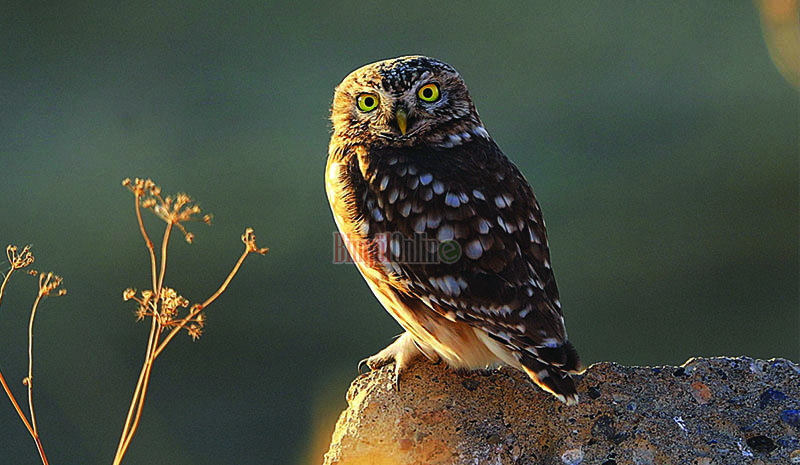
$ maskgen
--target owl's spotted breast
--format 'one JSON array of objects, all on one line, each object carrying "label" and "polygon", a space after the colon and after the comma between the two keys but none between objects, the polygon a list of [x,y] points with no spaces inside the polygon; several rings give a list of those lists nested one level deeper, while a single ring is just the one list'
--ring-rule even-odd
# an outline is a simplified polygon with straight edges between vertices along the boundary
[{"label": "owl's spotted breast", "polygon": [[[538,204],[524,176],[501,151],[484,128],[459,75],[451,68],[435,63],[428,69],[417,62],[425,57],[379,63],[373,69],[349,77],[337,88],[332,119],[334,123],[326,180],[327,191],[336,222],[371,289],[389,312],[407,329],[414,345],[402,339],[376,356],[378,362],[394,359],[398,371],[414,349],[430,357],[441,357],[454,366],[471,369],[505,363],[525,370],[536,383],[568,403],[576,401],[575,388],[566,372],[578,370],[580,363],[576,352],[567,340],[558,292],[551,266],[546,232]],[[398,99],[385,103],[385,114],[343,107],[350,95],[351,104],[366,92],[375,100]],[[415,117],[412,137],[396,129],[391,118]],[[443,102],[433,108],[425,101],[436,93],[420,94],[418,88],[435,84]],[[380,93],[391,88],[393,95]]]}]

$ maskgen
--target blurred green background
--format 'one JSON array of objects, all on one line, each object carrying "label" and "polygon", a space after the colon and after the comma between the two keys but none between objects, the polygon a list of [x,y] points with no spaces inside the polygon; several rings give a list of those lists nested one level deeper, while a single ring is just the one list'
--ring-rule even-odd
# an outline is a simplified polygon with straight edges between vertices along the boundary
[{"label": "blurred green background", "polygon": [[[135,222],[131,196],[119,183],[125,177],[153,177],[166,193],[189,192],[215,217],[215,226],[193,225],[195,245],[174,241],[166,282],[192,301],[204,300],[225,276],[242,248],[238,238],[245,226],[254,226],[260,245],[272,248],[267,258],[251,257],[228,291],[209,309],[207,333],[195,344],[184,334],[173,342],[155,366],[143,419],[125,463],[215,464],[220,463],[318,464],[359,359],[381,350],[401,330],[380,307],[352,265],[332,265],[332,222],[324,192],[323,176],[329,132],[328,109],[335,85],[351,70],[374,60],[414,53],[433,55],[457,67],[465,78],[489,131],[530,180],[544,209],[570,336],[587,364],[607,360],[628,364],[680,364],[691,356],[738,355],[800,359],[798,292],[798,94],[776,69],[765,46],[757,5],[746,1],[598,2],[340,2],[307,2],[4,2],[0,8],[0,243],[33,244],[36,268],[62,274],[69,295],[44,302],[36,319],[35,378],[38,425],[52,464],[110,464],[144,353],[148,324],[135,322],[133,305],[120,299],[123,288],[148,286],[148,258]],[[36,285],[34,278],[16,275],[0,310],[0,368],[23,400],[27,320]],[[34,444],[4,396],[0,400],[0,463],[39,463]]]}]

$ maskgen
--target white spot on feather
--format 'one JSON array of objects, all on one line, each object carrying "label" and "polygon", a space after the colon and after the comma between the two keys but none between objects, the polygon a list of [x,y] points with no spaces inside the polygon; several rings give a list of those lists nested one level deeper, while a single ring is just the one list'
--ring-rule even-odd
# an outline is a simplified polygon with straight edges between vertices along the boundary
[{"label": "white spot on feather", "polygon": [[416,233],[424,233],[426,226],[426,217],[423,215],[416,217],[413,223],[413,228]]},{"label": "white spot on feather", "polygon": [[392,204],[396,201],[399,195],[399,190],[395,187],[394,187],[389,191],[388,200],[390,204]]},{"label": "white spot on feather", "polygon": [[541,240],[538,236],[533,230],[534,229],[529,228],[529,233],[530,239],[533,243],[540,244],[541,244]]},{"label": "white spot on feather", "polygon": [[380,191],[384,191],[387,187],[389,182],[389,178],[388,175],[384,175],[381,180],[380,183],[379,189]]},{"label": "white spot on feather", "polygon": [[442,217],[437,214],[433,213],[429,213],[427,216],[426,224],[427,222],[427,227],[431,229],[435,229],[438,228],[441,222],[441,218]]},{"label": "white spot on feather", "polygon": [[402,216],[407,218],[409,216],[411,209],[411,203],[408,201],[404,201],[399,207],[399,212]]},{"label": "white spot on feather", "polygon": [[500,227],[505,228],[505,223],[501,216],[498,216],[497,218],[497,222]]},{"label": "white spot on feather", "polygon": [[438,231],[437,238],[440,241],[452,240],[454,237],[454,231],[451,225],[445,224],[440,227]]},{"label": "white spot on feather", "polygon": [[477,229],[477,231],[481,234],[486,234],[490,231],[491,224],[490,222],[484,219],[480,218],[478,222]]},{"label": "white spot on feather", "polygon": [[474,189],[472,192],[473,196],[478,199],[483,200],[485,200],[485,196],[484,195],[480,190]]},{"label": "white spot on feather", "polygon": [[471,259],[476,260],[482,255],[483,251],[479,238],[472,241],[466,244],[465,249],[465,253],[467,257]]},{"label": "white spot on feather", "polygon": [[443,277],[442,276],[441,281],[443,290],[450,296],[459,296],[461,292],[461,288],[457,280],[453,276],[447,275]]},{"label": "white spot on feather", "polygon": [[450,192],[449,191],[446,195],[445,200],[445,204],[451,207],[455,208],[459,207],[461,203],[457,194]]},{"label": "white spot on feather", "polygon": [[433,190],[436,194],[440,194],[439,195],[443,193],[445,189],[443,184],[439,181],[435,181],[433,184]]},{"label": "white spot on feather", "polygon": [[423,173],[425,174],[420,175],[419,180],[421,184],[426,186],[426,185],[430,184],[433,180],[433,178],[432,174],[428,173]]},{"label": "white spot on feather", "polygon": [[541,341],[541,342],[539,347],[548,348],[557,348],[561,346],[561,342],[554,338],[546,338]]},{"label": "white spot on feather", "polygon": [[502,220],[502,218],[498,216],[498,223],[503,230],[510,234],[516,231],[516,226],[512,224],[506,223]]}]

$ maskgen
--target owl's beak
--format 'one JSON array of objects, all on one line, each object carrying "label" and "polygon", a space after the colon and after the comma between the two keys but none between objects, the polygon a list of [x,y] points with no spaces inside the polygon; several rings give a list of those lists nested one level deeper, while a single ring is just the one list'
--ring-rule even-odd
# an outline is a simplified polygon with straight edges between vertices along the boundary
[{"label": "owl's beak", "polygon": [[407,131],[407,114],[406,110],[402,108],[398,108],[396,111],[395,116],[398,126],[402,135],[405,135]]}]

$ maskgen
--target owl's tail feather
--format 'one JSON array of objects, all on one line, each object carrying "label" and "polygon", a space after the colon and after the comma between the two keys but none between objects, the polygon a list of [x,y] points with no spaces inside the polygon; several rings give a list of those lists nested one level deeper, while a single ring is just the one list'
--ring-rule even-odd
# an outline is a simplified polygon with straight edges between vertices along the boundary
[{"label": "owl's tail feather", "polygon": [[533,349],[528,349],[533,351],[535,358],[544,363],[549,365],[553,365],[559,368],[563,371],[574,373],[581,371],[581,364],[579,356],[576,349],[569,341],[565,341],[564,343],[556,347],[537,347]]},{"label": "owl's tail feather", "polygon": [[[574,405],[578,403],[578,397],[576,388],[574,382],[563,366],[555,366],[544,362],[532,356],[524,355],[520,360],[523,369],[530,378],[539,386],[544,390],[552,394],[567,405]],[[570,370],[571,371],[577,370],[577,365]]]}]

